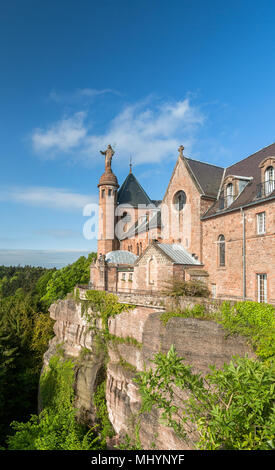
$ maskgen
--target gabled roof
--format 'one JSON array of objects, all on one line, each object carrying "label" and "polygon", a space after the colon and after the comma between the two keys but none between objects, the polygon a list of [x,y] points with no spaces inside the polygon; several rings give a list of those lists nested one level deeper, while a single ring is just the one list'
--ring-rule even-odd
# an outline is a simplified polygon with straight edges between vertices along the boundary
[{"label": "gabled roof", "polygon": [[185,161],[186,161],[187,165],[190,169],[202,190],[205,196],[212,197],[217,197],[217,196],[221,182],[223,176],[224,168],[218,166],[184,157]]},{"label": "gabled roof", "polygon": [[214,199],[217,197],[219,189],[222,179],[224,171],[224,168],[214,165],[207,163],[202,162],[188,158],[184,156],[179,155],[176,163],[171,177],[164,196],[163,200],[165,200],[167,194],[174,175],[179,164],[179,162],[183,162],[186,168],[199,192],[203,196],[208,197]]},{"label": "gabled roof", "polygon": [[138,205],[145,204],[145,205],[152,204],[151,200],[139,183],[133,174],[134,173],[129,173],[121,187],[118,193],[118,198],[117,200],[118,204],[129,204],[134,207],[137,207]]},{"label": "gabled roof", "polygon": [[157,249],[161,251],[172,263],[186,265],[191,266],[193,265],[198,266],[202,266],[200,262],[185,249],[182,245],[178,244],[168,244],[160,243],[156,241],[152,241],[145,250],[136,261],[135,264],[136,265],[139,263],[140,259],[144,257],[148,250],[153,246]]},{"label": "gabled roof", "polygon": [[178,264],[191,265],[200,265],[201,263],[186,250],[182,245],[178,244],[171,244],[157,243],[158,248],[162,250],[172,261]]},{"label": "gabled roof", "polygon": [[[257,185],[261,184],[261,170],[259,166],[262,161],[268,157],[275,156],[275,143],[274,143],[266,147],[225,169],[224,177],[222,183],[227,176],[231,176],[237,175],[236,177],[240,179],[243,177],[250,178],[250,180],[243,190],[228,208],[221,210],[219,208],[220,199],[222,198],[222,193],[220,197],[202,217],[205,218],[215,215],[222,214],[252,203],[259,202],[257,198]],[[275,193],[273,192],[269,197],[274,197]],[[259,200],[262,202],[267,198]]]}]

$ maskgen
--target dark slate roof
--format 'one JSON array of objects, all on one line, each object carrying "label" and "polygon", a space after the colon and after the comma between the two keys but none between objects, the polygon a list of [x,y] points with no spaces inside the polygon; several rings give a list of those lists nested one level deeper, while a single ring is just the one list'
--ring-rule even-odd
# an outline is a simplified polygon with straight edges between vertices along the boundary
[{"label": "dark slate roof", "polygon": [[224,168],[214,165],[202,162],[185,157],[183,158],[186,162],[202,190],[205,196],[213,197],[217,197],[217,196],[223,175],[224,171]]},{"label": "dark slate roof", "polygon": [[133,174],[129,173],[121,187],[118,193],[118,204],[129,204],[133,206],[133,207],[137,207],[139,204],[143,204],[147,205],[152,203],[149,197],[139,183]]},{"label": "dark slate roof", "polygon": [[[228,212],[232,210],[237,209],[251,203],[262,202],[267,198],[262,199],[258,199],[257,196],[258,191],[257,187],[261,182],[261,170],[258,165],[266,158],[271,156],[275,156],[275,142],[244,159],[232,165],[225,170],[224,178],[230,175],[240,177],[252,178],[235,200],[227,209],[221,210],[219,208],[219,202],[222,196],[222,194],[218,201],[214,203],[212,207],[204,214],[203,218]],[[275,197],[275,191],[269,196],[271,197]]]}]

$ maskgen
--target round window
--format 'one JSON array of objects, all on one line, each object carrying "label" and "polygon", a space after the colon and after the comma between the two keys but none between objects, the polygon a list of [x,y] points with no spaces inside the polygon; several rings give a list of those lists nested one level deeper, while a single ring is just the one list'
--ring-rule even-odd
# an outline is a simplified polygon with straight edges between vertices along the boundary
[{"label": "round window", "polygon": [[182,190],[181,190],[176,193],[175,194],[173,200],[173,204],[175,208],[177,211],[181,211],[183,208],[186,202],[186,195],[184,191]]}]

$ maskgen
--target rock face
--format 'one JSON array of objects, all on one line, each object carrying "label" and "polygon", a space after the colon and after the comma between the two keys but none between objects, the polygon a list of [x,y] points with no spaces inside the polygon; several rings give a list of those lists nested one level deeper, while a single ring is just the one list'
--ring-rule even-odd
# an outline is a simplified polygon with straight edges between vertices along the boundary
[{"label": "rock face", "polygon": [[[243,338],[227,336],[222,327],[211,321],[188,318],[172,317],[165,326],[159,318],[164,308],[147,306],[137,306],[134,310],[119,314],[109,320],[109,331],[115,340],[109,342],[108,349],[106,398],[109,418],[118,437],[127,434],[133,437],[141,402],[137,385],[133,380],[135,373],[151,365],[150,361],[158,351],[167,352],[173,343],[178,354],[186,359],[195,372],[208,373],[210,364],[221,368],[225,362],[229,362],[233,355],[254,355]],[[76,395],[76,404],[80,415],[92,423],[94,418],[93,395],[101,378],[104,364],[104,357],[96,343],[96,333],[89,325],[81,313],[81,305],[71,299],[59,301],[50,307],[50,316],[56,321],[54,328],[55,335],[44,357],[44,362],[46,366],[58,344],[62,344],[66,356],[77,359],[75,387]],[[141,414],[139,434],[143,449],[150,449],[153,445],[158,449],[178,449],[182,450],[190,448],[186,443],[178,439],[172,430],[159,423],[158,410],[147,415]],[[101,328],[99,322],[96,327]]]}]

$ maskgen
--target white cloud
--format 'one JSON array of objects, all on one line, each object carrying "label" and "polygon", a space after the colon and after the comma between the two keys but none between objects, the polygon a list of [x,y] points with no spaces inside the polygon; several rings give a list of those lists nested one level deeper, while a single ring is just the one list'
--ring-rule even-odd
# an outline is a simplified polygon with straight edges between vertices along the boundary
[{"label": "white cloud", "polygon": [[36,129],[32,136],[32,140],[33,146],[36,151],[55,151],[67,152],[80,145],[83,141],[86,135],[87,131],[84,125],[84,119],[87,113],[81,112],[77,112],[71,117],[63,119],[52,125],[47,130]]},{"label": "white cloud", "polygon": [[29,187],[21,188],[17,187],[9,188],[4,188],[0,190],[0,201],[21,203],[33,206],[43,207],[66,210],[82,210],[86,204],[92,203],[96,203],[98,199],[96,195],[85,195],[71,192],[68,190],[63,188],[43,187],[39,186],[37,187]]},{"label": "white cloud", "polygon": [[144,106],[144,103],[126,107],[120,114],[111,121],[109,129],[105,134],[99,135],[86,136],[85,142],[87,154],[93,154],[110,142],[116,148],[118,155],[121,160],[129,159],[129,155],[132,154],[135,164],[150,162],[157,162],[176,154],[179,144],[183,143],[186,148],[191,148],[197,128],[203,123],[204,118],[199,110],[191,106],[189,100],[185,100],[172,103],[165,103],[159,106],[152,107]]},{"label": "white cloud", "polygon": [[87,114],[83,112],[76,113],[71,118],[67,118],[54,124],[48,129],[35,131],[32,137],[34,149],[39,150],[59,152],[74,152],[80,158],[91,159],[109,144],[115,148],[119,161],[124,164],[132,156],[135,164],[157,162],[176,155],[179,144],[183,144],[189,152],[195,140],[198,129],[204,122],[204,117],[199,108],[191,105],[190,100],[187,98],[181,101],[159,103],[154,103],[152,99],[126,106],[122,111],[109,122],[108,127],[103,133],[93,133],[89,131],[85,121]]}]

